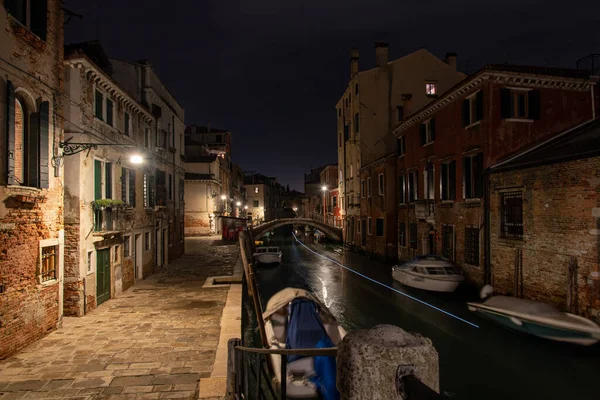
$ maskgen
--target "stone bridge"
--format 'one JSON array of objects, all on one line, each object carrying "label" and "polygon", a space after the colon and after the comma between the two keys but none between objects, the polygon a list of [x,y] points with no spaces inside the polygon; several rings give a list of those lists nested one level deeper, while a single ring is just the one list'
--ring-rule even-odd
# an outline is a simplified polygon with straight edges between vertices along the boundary
[{"label": "stone bridge", "polygon": [[306,218],[282,218],[266,222],[253,228],[253,234],[255,239],[258,239],[268,232],[282,226],[295,224],[302,225],[307,225],[317,229],[324,233],[327,236],[337,241],[342,241],[342,232],[341,228],[331,226],[315,220]]}]

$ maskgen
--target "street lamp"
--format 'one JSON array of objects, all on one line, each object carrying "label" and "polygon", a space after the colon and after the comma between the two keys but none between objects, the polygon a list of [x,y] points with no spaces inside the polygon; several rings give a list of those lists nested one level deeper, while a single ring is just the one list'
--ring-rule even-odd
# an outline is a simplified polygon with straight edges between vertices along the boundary
[{"label": "street lamp", "polygon": [[131,163],[134,164],[142,164],[143,162],[143,157],[139,155],[132,155],[130,159]]},{"label": "street lamp", "polygon": [[241,202],[238,201],[236,204],[237,207],[240,207],[241,206]]},{"label": "street lamp", "polygon": [[328,187],[327,189],[327,185],[323,185],[322,187],[323,195],[323,212],[324,220],[323,222],[325,225],[326,221],[326,194]]}]

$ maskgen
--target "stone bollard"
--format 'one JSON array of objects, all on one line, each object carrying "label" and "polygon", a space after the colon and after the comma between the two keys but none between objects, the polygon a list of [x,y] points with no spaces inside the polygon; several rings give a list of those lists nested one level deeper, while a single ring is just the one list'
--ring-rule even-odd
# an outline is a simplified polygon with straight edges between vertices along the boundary
[{"label": "stone bollard", "polygon": [[396,383],[398,368],[414,371],[414,375],[426,385],[439,393],[439,375],[438,354],[429,338],[409,333],[398,327],[391,325],[377,325],[371,329],[354,331],[348,334],[338,346],[337,359],[337,385],[342,400],[366,399],[379,400],[390,400],[395,399],[404,400],[398,391]]}]

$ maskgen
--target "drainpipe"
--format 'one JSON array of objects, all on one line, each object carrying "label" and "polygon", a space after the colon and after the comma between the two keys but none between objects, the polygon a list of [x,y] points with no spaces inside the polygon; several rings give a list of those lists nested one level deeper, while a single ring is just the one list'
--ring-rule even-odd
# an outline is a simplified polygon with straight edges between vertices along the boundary
[{"label": "drainpipe", "polygon": [[484,284],[491,284],[491,251],[490,212],[490,202],[491,198],[490,181],[490,168],[484,170],[483,176],[484,182],[484,246],[485,250],[484,279]]}]

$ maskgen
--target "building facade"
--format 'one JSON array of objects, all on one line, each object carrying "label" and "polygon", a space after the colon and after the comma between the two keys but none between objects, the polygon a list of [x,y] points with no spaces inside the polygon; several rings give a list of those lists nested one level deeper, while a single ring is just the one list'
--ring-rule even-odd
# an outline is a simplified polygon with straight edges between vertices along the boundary
[{"label": "building facade", "polygon": [[153,128],[144,138],[144,147],[153,164],[144,163],[145,174],[155,181],[154,189],[156,199],[153,216],[155,224],[154,240],[157,244],[156,264],[159,269],[184,253],[184,217],[185,213],[184,184],[185,175],[184,164],[185,154],[184,133],[186,128],[184,123],[185,111],[162,82],[147,60],[132,62],[110,59],[113,71],[113,78],[139,103],[151,112],[156,122]]},{"label": "building facade", "polygon": [[395,259],[397,232],[393,231],[395,224],[385,224],[383,236],[365,236],[361,225],[368,212],[376,213],[375,219],[396,220],[395,193],[395,181],[391,180],[387,183],[388,194],[382,198],[370,199],[361,197],[361,180],[378,179],[382,160],[388,160],[388,169],[396,166],[388,158],[396,152],[396,140],[391,130],[407,116],[435,99],[465,77],[456,67],[457,58],[455,53],[448,53],[445,61],[422,49],[390,62],[388,58],[388,45],[384,43],[375,43],[376,67],[365,71],[359,71],[359,54],[357,49],[351,49],[351,71],[348,87],[336,105],[337,121],[339,190],[343,205],[341,212],[344,221],[343,228],[345,241],[354,243],[386,259]]},{"label": "building facade", "polygon": [[320,167],[313,169],[308,173],[304,173],[304,190],[303,213],[303,217],[310,217],[323,215],[323,193],[322,189],[323,185],[321,181],[321,173],[325,167]]},{"label": "building facade", "polygon": [[600,317],[599,221],[600,215],[600,183],[597,178],[600,167],[600,123],[597,119],[576,129],[567,131],[533,149],[490,168],[490,257],[491,283],[497,291],[519,297],[546,302],[568,312],[596,318]]},{"label": "building facade", "polygon": [[248,209],[246,211],[248,217],[252,216],[252,223],[255,225],[270,221],[279,218],[283,215],[283,207],[285,190],[277,181],[275,177],[270,177],[257,173],[253,173],[244,177],[244,185],[246,196]]},{"label": "building facade", "polygon": [[398,183],[398,257],[404,260],[419,254],[434,253],[443,255],[460,265],[470,280],[480,285],[491,281],[491,261],[489,255],[489,213],[485,210],[490,206],[486,170],[506,158],[569,129],[594,119],[597,111],[597,95],[594,90],[594,82],[586,71],[501,65],[488,65],[477,73],[462,81],[434,102],[412,115],[394,131],[398,141],[397,174],[393,177]]},{"label": "building facade", "polygon": [[[341,228],[340,207],[337,201],[344,202],[339,198],[338,179],[338,171],[337,164],[332,164],[324,167],[320,172],[321,194],[322,199],[321,200],[321,215],[325,214],[325,223]],[[323,211],[323,204],[325,204],[325,208]]]},{"label": "building facade", "polygon": [[0,9],[0,27],[1,33],[0,50],[2,74],[0,78],[0,168],[0,195],[3,200],[0,207],[0,311],[0,359],[6,358],[25,346],[39,339],[61,324],[63,313],[63,270],[65,251],[63,217],[63,169],[60,159],[60,144],[63,140],[63,113],[61,99],[63,88],[63,43],[64,39],[62,1],[49,0],[42,2],[5,2]]}]

